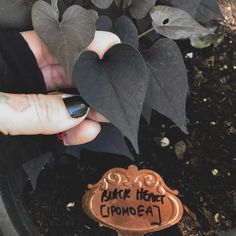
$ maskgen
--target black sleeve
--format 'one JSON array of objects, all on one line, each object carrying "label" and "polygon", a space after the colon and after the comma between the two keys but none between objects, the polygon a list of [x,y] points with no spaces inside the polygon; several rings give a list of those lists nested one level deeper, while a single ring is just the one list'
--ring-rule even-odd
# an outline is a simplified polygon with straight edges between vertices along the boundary
[{"label": "black sleeve", "polygon": [[24,93],[28,94],[33,93],[46,93],[46,86],[44,82],[43,76],[37,64],[37,62],[32,52],[27,43],[21,35],[20,33],[16,32],[1,31],[0,34],[0,92],[17,93]]},{"label": "black sleeve", "polygon": [[[37,62],[32,52],[24,38],[18,32],[0,32],[0,92],[16,93],[20,94],[22,93],[26,94],[37,93],[47,93],[46,88],[42,74],[37,64]],[[0,133],[0,171],[9,171],[9,169],[13,170],[21,166],[25,162],[34,159],[47,152],[59,152],[64,151],[64,145],[57,139],[55,135],[45,136],[41,135],[27,136],[5,136]]]}]

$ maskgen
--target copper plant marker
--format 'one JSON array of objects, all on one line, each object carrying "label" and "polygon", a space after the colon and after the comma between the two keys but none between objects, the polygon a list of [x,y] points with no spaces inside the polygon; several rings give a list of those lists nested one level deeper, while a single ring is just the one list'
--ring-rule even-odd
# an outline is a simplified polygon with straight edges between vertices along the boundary
[{"label": "copper plant marker", "polygon": [[131,165],[128,169],[116,168],[110,170],[106,172],[97,184],[88,186],[88,190],[84,195],[82,204],[85,212],[90,217],[101,224],[117,231],[119,236],[142,236],[148,233],[154,232],[165,229],[179,222],[183,214],[183,207],[181,201],[176,197],[178,191],[174,191],[167,187],[160,175],[151,170],[146,169],[140,170],[135,166]]},{"label": "copper plant marker", "polygon": [[219,0],[219,6],[222,13],[224,17],[224,21],[226,25],[227,26],[233,31],[235,32],[236,30],[236,1],[234,0]]}]

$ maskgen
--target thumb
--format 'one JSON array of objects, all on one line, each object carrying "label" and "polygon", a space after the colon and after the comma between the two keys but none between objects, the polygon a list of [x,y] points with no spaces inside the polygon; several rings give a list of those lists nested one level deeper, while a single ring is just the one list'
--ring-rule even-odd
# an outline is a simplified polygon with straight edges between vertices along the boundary
[{"label": "thumb", "polygon": [[35,94],[26,95],[22,94],[16,94],[0,93],[0,131],[5,134],[16,135],[54,134],[73,128],[82,122],[86,117],[89,109],[86,103],[78,96],[74,96],[62,94],[53,94],[49,95]]},{"label": "thumb", "polygon": [[118,36],[113,33],[104,31],[96,31],[95,34],[94,38],[90,45],[87,48],[87,50],[96,52],[98,55],[100,59],[102,59],[105,53],[113,46],[117,44],[121,43],[121,42]]}]

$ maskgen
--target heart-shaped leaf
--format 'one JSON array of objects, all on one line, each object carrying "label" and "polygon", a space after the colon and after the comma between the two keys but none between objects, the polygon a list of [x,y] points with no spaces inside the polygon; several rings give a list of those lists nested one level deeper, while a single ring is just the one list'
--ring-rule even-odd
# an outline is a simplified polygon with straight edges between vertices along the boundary
[{"label": "heart-shaped leaf", "polygon": [[166,116],[176,123],[185,133],[187,133],[186,122],[185,108],[186,104],[186,100],[188,89],[188,84],[187,73],[181,53],[178,47],[175,42],[169,39],[160,39],[146,52],[144,54],[149,73],[149,84],[147,92],[146,99],[145,103],[162,114]]},{"label": "heart-shaped leaf", "polygon": [[88,13],[89,11],[91,18],[93,19],[95,26],[98,19],[99,18],[98,13],[97,11],[92,9],[88,9]]},{"label": "heart-shaped leaf", "polygon": [[92,3],[97,7],[101,9],[106,9],[107,8],[112,4],[113,0],[91,0]]},{"label": "heart-shaped leaf", "polygon": [[122,43],[125,43],[130,44],[137,48],[139,44],[138,31],[135,25],[131,19],[124,15],[118,18],[115,23],[114,28],[113,25],[112,20],[107,16],[103,15],[101,16],[100,16],[96,23],[97,30],[103,31],[107,31],[115,33],[120,39]]},{"label": "heart-shaped leaf", "polygon": [[151,16],[153,21],[152,23],[155,30],[159,33],[171,39],[185,39],[197,34],[205,34],[210,33],[208,29],[202,26],[193,18],[186,12],[183,10],[177,8],[165,6],[155,6],[150,13]]},{"label": "heart-shaped leaf", "polygon": [[139,44],[138,31],[135,25],[131,19],[126,16],[122,16],[118,18],[114,26],[115,32],[118,36],[120,38],[121,42],[130,44],[137,48]]},{"label": "heart-shaped leaf", "polygon": [[96,23],[96,29],[99,31],[105,31],[112,32],[113,26],[112,20],[111,20],[109,16],[103,15],[99,17]]},{"label": "heart-shaped leaf", "polygon": [[90,151],[106,153],[110,153],[118,155],[126,156],[132,160],[134,160],[134,159],[128,148],[123,136],[119,130],[111,124],[109,123],[101,123],[101,131],[97,137],[96,138],[96,139],[91,142],[81,145],[68,147],[66,151],[66,153],[67,153],[78,158],[80,158],[80,151],[81,149],[85,149]]},{"label": "heart-shaped leaf", "polygon": [[153,7],[154,5],[155,7],[156,0],[133,0],[131,5],[129,9],[131,15],[136,19],[141,19],[145,17]]},{"label": "heart-shaped leaf", "polygon": [[90,44],[94,37],[96,27],[95,26],[94,17],[91,17],[91,12],[90,12],[78,5],[75,5],[68,8],[63,15],[61,23],[58,21],[58,17],[57,12],[52,6],[45,2],[40,0],[33,5],[32,12],[32,19],[34,28],[40,37],[63,65],[68,75],[71,75],[73,66],[81,53],[86,47]]},{"label": "heart-shaped leaf", "polygon": [[116,5],[120,8],[124,9],[129,8],[129,11],[132,17],[133,17],[136,19],[141,19],[145,17],[149,12],[152,8],[154,5],[155,7],[156,0],[115,0]]},{"label": "heart-shaped leaf", "polygon": [[102,61],[101,61],[96,53],[89,51],[83,53],[80,57],[76,64],[73,76],[81,95],[91,107],[102,114],[118,128],[120,129],[124,136],[127,136],[133,144],[138,153],[138,144],[137,137],[139,125],[139,121],[147,88],[147,81],[148,77],[145,63],[140,53],[133,47],[127,44],[117,44],[107,51]]}]

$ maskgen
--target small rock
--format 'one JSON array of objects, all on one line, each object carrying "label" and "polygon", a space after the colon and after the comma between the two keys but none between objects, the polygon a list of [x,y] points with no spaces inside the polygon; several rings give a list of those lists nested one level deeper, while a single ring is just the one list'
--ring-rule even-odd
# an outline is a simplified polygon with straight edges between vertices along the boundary
[{"label": "small rock", "polygon": [[219,174],[219,171],[217,169],[213,169],[212,172],[213,175],[215,176]]},{"label": "small rock", "polygon": [[75,203],[74,202],[69,202],[66,206],[67,210],[70,211],[72,207],[73,208],[75,205]]},{"label": "small rock", "polygon": [[189,52],[191,53],[187,53],[185,57],[186,58],[192,59],[193,57],[193,52]]},{"label": "small rock", "polygon": [[218,213],[216,213],[214,217],[215,222],[218,223],[220,222],[220,214]]},{"label": "small rock", "polygon": [[215,126],[217,124],[215,123],[217,122],[214,121],[210,122],[211,127],[212,126]]},{"label": "small rock", "polygon": [[186,152],[187,148],[187,146],[185,142],[184,141],[180,141],[176,143],[175,146],[175,153],[177,157],[179,160],[183,160],[185,152]]},{"label": "small rock", "polygon": [[160,142],[161,147],[166,147],[170,145],[170,140],[166,137],[165,137],[161,139]]}]

